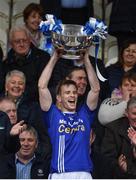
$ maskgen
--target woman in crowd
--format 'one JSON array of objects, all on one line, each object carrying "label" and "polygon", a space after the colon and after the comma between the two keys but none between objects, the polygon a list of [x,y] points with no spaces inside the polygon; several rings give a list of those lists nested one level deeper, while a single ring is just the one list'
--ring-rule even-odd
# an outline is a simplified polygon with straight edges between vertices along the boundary
[{"label": "woman in crowd", "polygon": [[119,60],[117,61],[118,62],[107,67],[108,81],[109,79],[110,90],[111,92],[120,85],[121,80],[125,72],[132,71],[136,72],[136,40],[134,39],[130,39],[126,41],[125,41],[120,49],[119,56]]},{"label": "woman in crowd", "polygon": [[31,3],[24,9],[23,14],[23,15],[25,26],[27,29],[30,35],[31,41],[35,47],[39,48],[48,52],[48,48],[47,50],[45,46],[46,38],[43,34],[43,33],[39,31],[39,25],[42,19],[43,12],[42,8],[39,4],[33,3]]}]

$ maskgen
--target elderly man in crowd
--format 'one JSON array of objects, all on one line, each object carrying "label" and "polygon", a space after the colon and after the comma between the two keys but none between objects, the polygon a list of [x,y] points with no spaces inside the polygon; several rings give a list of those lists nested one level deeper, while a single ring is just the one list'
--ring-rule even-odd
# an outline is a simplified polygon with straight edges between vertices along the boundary
[{"label": "elderly man in crowd", "polygon": [[5,74],[10,71],[16,69],[21,71],[24,72],[24,73],[26,77],[26,91],[28,95],[29,99],[38,101],[38,80],[43,69],[47,63],[50,57],[49,56],[47,53],[35,47],[31,44],[29,33],[27,31],[24,27],[13,27],[10,31],[9,37],[11,48],[8,53],[7,59],[4,61],[3,62],[3,68],[5,72]]}]

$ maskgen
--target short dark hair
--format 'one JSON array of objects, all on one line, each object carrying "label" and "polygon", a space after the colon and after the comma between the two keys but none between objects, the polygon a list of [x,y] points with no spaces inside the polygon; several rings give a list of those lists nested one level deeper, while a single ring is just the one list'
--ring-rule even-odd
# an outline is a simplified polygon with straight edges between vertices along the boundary
[{"label": "short dark hair", "polygon": [[75,67],[69,71],[66,77],[68,77],[70,80],[72,77],[72,73],[78,71],[82,70],[83,71],[86,73],[86,71],[84,67]]},{"label": "short dark hair", "polygon": [[75,89],[78,89],[75,81],[71,80],[63,79],[65,80],[60,81],[58,85],[57,84],[56,93],[57,95],[60,94],[61,90],[61,87],[67,85],[67,86],[72,85],[73,85],[77,88]]},{"label": "short dark hair", "polygon": [[38,142],[38,134],[36,130],[33,126],[27,124],[26,129],[25,128],[22,132],[26,131],[30,133],[31,134],[33,134],[37,142]]},{"label": "short dark hair", "polygon": [[122,66],[123,66],[124,62],[123,55],[124,50],[130,46],[130,45],[135,44],[136,44],[136,38],[130,38],[124,41],[123,42],[121,47],[119,51],[119,59],[116,63],[117,65]]},{"label": "short dark hair", "polygon": [[121,81],[120,86],[122,86],[124,80],[128,79],[128,81],[134,80],[132,81],[136,82],[136,72],[132,71],[127,71],[129,72],[125,72],[123,76]]},{"label": "short dark hair", "polygon": [[25,24],[26,22],[26,21],[31,13],[34,11],[38,13],[42,18],[43,14],[43,10],[40,4],[32,3],[31,3],[24,9],[23,13],[23,17]]}]

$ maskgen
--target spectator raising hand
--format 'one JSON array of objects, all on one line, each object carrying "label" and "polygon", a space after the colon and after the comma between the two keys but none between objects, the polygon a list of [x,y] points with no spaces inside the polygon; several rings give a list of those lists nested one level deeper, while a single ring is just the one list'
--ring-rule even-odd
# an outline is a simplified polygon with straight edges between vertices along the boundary
[{"label": "spectator raising hand", "polygon": [[24,120],[21,121],[13,126],[10,131],[10,134],[11,136],[18,135],[23,131],[26,129],[27,125],[25,123],[24,125]]},{"label": "spectator raising hand", "polygon": [[136,145],[136,131],[133,127],[129,127],[128,130],[128,136],[131,141],[131,142],[135,147]]},{"label": "spectator raising hand", "polygon": [[132,145],[133,145],[133,154],[136,159],[136,132],[134,128],[133,127],[129,127],[131,128],[128,128],[128,136],[131,141]]}]

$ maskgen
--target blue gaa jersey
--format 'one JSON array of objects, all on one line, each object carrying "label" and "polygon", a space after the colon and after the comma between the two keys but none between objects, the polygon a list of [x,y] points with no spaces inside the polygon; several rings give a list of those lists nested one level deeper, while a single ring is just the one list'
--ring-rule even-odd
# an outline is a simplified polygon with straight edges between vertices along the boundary
[{"label": "blue gaa jersey", "polygon": [[51,173],[55,173],[55,172],[59,173],[66,172],[83,171],[88,172],[92,171],[92,162],[90,158],[89,149],[90,135],[91,125],[94,118],[94,111],[91,111],[85,103],[77,113],[64,113],[59,110],[55,105],[51,105],[51,106],[48,112],[44,112],[44,121],[48,127],[49,137],[50,135],[52,146],[52,154],[51,169]]}]

